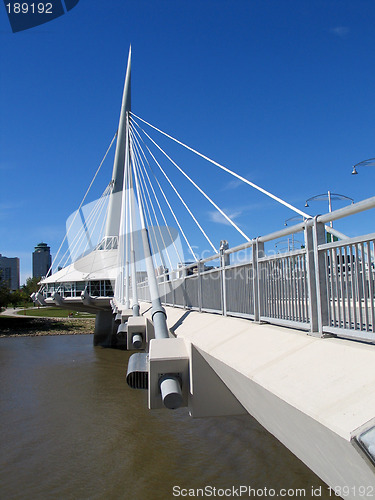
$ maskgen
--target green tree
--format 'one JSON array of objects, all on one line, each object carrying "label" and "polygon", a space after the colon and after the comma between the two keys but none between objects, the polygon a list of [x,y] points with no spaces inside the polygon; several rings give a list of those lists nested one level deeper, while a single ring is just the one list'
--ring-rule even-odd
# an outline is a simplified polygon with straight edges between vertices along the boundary
[{"label": "green tree", "polygon": [[1,270],[0,273],[0,308],[5,307],[9,304],[10,300],[10,290],[6,281],[2,279]]},{"label": "green tree", "polygon": [[40,280],[41,279],[37,277],[33,278],[29,277],[28,279],[27,277],[26,283],[22,286],[22,290],[28,298],[29,299],[31,294],[37,292],[41,286],[38,284]]},{"label": "green tree", "polygon": [[14,307],[22,305],[26,302],[30,300],[29,296],[22,290],[16,290],[10,293],[10,295],[9,300],[10,304]]}]

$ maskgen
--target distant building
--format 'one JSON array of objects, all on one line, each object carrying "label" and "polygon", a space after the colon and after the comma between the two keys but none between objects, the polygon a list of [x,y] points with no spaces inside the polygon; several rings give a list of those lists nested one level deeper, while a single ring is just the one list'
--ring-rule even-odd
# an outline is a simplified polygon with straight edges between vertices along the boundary
[{"label": "distant building", "polygon": [[7,285],[11,290],[15,290],[19,289],[20,285],[20,261],[18,257],[10,258],[0,255],[0,281],[5,281]]},{"label": "distant building", "polygon": [[40,278],[48,276],[52,272],[50,271],[51,263],[51,259],[50,248],[47,244],[42,242],[37,245],[32,255],[33,273],[33,278]]}]

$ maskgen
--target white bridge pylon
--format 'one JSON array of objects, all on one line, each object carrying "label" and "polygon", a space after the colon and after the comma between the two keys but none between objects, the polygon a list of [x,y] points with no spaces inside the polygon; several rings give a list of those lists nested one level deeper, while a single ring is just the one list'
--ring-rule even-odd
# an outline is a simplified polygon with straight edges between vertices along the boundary
[{"label": "white bridge pylon", "polygon": [[[284,200],[157,128],[131,111],[131,48],[129,53],[118,129],[78,209],[68,220],[67,235],[64,239],[70,246],[57,264],[58,252],[51,267],[60,269],[41,281],[41,290],[33,297],[42,304],[54,304],[61,307],[98,313],[97,330],[107,328],[108,320],[101,320],[111,309],[111,304],[124,309],[131,307],[134,315],[139,315],[139,303],[137,287],[132,285],[147,280],[150,287],[155,275],[178,277],[183,266],[188,262],[200,262],[199,254],[186,226],[192,224],[206,242],[213,254],[219,257],[220,250],[210,235],[210,225],[206,220],[200,221],[196,213],[196,206],[192,207],[186,198],[186,191],[181,182],[174,182],[170,173],[171,168],[183,179],[188,182],[239,235],[244,243],[251,243],[252,239],[212,197],[157,143],[142,126],[147,126],[208,162],[215,167],[256,190],[306,219],[311,216]],[[117,137],[112,176],[111,180],[98,201],[84,205],[88,193],[114,142]],[[343,236],[330,228],[331,232]]]},{"label": "white bridge pylon", "polygon": [[[375,479],[375,405],[374,392],[375,294],[375,233],[348,238],[325,224],[375,207],[374,197],[314,218],[256,184],[164,132],[132,112],[130,94],[131,57],[129,53],[114,159],[112,178],[98,201],[84,205],[90,189],[110,149],[106,153],[78,209],[68,221],[69,261],[64,254],[60,260],[63,268],[42,280],[41,289],[33,298],[40,303],[96,313],[94,344],[141,351],[129,357],[127,381],[132,388],[147,389],[149,409],[187,407],[193,416],[237,415],[245,411],[255,418],[330,486],[333,492],[340,485],[352,485],[351,491],[372,491]],[[147,127],[188,150],[218,169],[296,213],[302,221],[290,227],[255,238],[247,234],[219,204],[202,187],[202,175],[193,180],[192,168],[184,168],[152,138]],[[198,217],[198,194],[237,233],[243,243],[231,248],[224,239],[216,246],[207,217]],[[276,239],[302,233],[304,245],[278,254],[265,252],[265,246]],[[201,258],[189,225],[210,248],[210,256]],[[192,202],[185,185],[198,193]],[[327,232],[337,236],[344,241],[330,241]],[[171,171],[186,183],[172,181]],[[238,258],[244,250],[245,260]]]}]

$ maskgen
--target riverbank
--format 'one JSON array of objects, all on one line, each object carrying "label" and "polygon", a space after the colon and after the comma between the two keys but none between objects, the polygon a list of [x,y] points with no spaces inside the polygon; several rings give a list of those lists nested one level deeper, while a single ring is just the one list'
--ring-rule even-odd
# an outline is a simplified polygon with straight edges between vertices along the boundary
[{"label": "riverbank", "polygon": [[10,316],[0,315],[0,338],[8,337],[27,336],[77,335],[88,334],[94,334],[95,318],[80,319],[72,318],[54,318],[15,316]]}]

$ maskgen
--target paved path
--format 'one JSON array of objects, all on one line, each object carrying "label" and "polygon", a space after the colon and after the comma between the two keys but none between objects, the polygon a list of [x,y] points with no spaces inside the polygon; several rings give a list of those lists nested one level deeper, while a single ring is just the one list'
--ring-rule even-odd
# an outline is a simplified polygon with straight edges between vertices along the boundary
[{"label": "paved path", "polygon": [[[2,312],[0,314],[6,316],[7,316],[31,318],[37,318],[37,316],[26,315],[22,314],[23,315],[18,314],[18,312],[23,310],[26,308],[7,308]],[[34,308],[29,308],[30,310],[35,309],[39,309],[36,307],[32,307]]]}]

